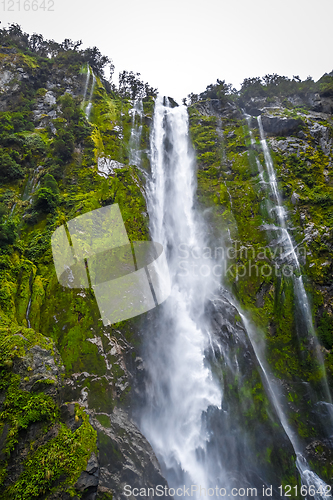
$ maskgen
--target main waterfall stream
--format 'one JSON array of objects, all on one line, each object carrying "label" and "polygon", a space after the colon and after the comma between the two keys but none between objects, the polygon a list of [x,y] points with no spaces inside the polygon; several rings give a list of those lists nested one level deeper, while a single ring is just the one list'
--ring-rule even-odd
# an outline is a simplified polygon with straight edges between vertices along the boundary
[{"label": "main waterfall stream", "polygon": [[171,483],[184,484],[201,484],[203,488],[208,486],[204,461],[209,435],[202,416],[210,406],[221,407],[222,392],[205,361],[205,351],[209,340],[205,327],[204,317],[205,297],[215,286],[210,274],[205,278],[190,272],[186,267],[199,263],[194,259],[185,261],[185,266],[180,266],[179,253],[192,249],[199,251],[204,247],[204,223],[198,219],[193,209],[193,195],[195,187],[194,161],[189,147],[187,113],[185,107],[173,108],[164,106],[162,98],[158,98],[155,105],[154,124],[151,139],[151,150],[152,180],[149,187],[148,200],[152,239],[163,244],[167,254],[172,287],[171,295],[161,310],[158,329],[149,367],[151,376],[150,397],[151,406],[143,419],[142,428],[170,476],[175,475]]},{"label": "main waterfall stream", "polygon": [[[162,244],[166,252],[172,286],[171,294],[166,302],[153,311],[146,325],[143,359],[145,368],[145,400],[137,418],[141,430],[151,444],[170,487],[174,489],[176,498],[186,496],[185,492],[188,487],[192,498],[231,496],[238,498],[265,497],[280,498],[282,485],[277,471],[281,462],[289,460],[291,472],[296,476],[296,460],[302,483],[307,487],[312,484],[316,486],[315,500],[326,497],[316,492],[327,485],[308,467],[293,429],[289,426],[278,381],[274,379],[264,358],[265,350],[258,336],[236,302],[222,286],[215,270],[222,262],[221,254],[212,250],[212,240],[206,222],[195,207],[196,173],[194,156],[188,136],[188,117],[186,107],[182,106],[172,108],[167,99],[159,96],[156,100],[151,137],[151,176],[146,192],[152,240]],[[253,400],[252,393],[261,381],[267,395],[265,416],[257,421],[254,427],[249,429],[246,408]],[[282,456],[266,461],[259,455],[266,448]],[[272,486],[272,493],[267,495],[262,492]]]}]

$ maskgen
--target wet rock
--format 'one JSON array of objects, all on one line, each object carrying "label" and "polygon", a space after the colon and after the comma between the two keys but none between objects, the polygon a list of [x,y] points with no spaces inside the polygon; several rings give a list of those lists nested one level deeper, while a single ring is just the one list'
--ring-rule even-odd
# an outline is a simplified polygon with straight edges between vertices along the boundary
[{"label": "wet rock", "polygon": [[303,123],[301,119],[296,119],[283,117],[271,116],[264,115],[262,118],[262,122],[265,133],[272,135],[283,136],[293,135],[298,132],[300,127]]},{"label": "wet rock", "polygon": [[12,72],[8,70],[2,70],[0,74],[0,91],[3,92],[7,91],[10,83],[15,78],[15,74]]},{"label": "wet rock", "polygon": [[97,492],[97,488],[99,481],[99,463],[97,457],[93,451],[87,465],[86,470],[82,472],[78,480],[75,485],[75,489],[80,492],[84,492],[83,498],[87,500],[95,500]]},{"label": "wet rock", "polygon": [[100,463],[100,476],[98,488],[98,493],[107,492],[112,492],[114,500],[124,500],[132,497],[127,497],[124,493],[124,489],[125,485],[129,485],[133,488],[153,488],[157,485],[167,486],[166,480],[162,476],[159,464],[153,451],[149,443],[130,419],[125,411],[116,407],[109,416],[111,424],[110,428],[103,427],[97,419],[92,416],[92,425],[96,428],[98,435],[99,461]]},{"label": "wet rock", "polygon": [[199,102],[194,105],[202,115],[207,116],[216,116],[218,117],[223,116],[227,117],[227,116],[235,118],[240,118],[241,114],[234,104],[230,103],[222,104],[219,99],[211,99],[201,102]]},{"label": "wet rock", "polygon": [[105,157],[99,157],[98,160],[98,174],[106,178],[111,175],[111,176],[115,174],[115,170],[117,169],[124,168],[125,165],[119,162],[108,157],[104,156]]},{"label": "wet rock", "polygon": [[246,340],[242,323],[235,319],[239,316],[236,308],[228,301],[228,293],[222,288],[221,288],[218,295],[209,301],[206,306],[207,315],[211,318],[212,331],[220,340],[224,345],[232,345],[240,343],[246,344]]},{"label": "wet rock", "polygon": [[15,54],[17,53],[17,49],[15,48],[10,48],[2,47],[1,46],[0,53],[5,54]]},{"label": "wet rock", "polygon": [[310,443],[306,448],[305,455],[308,460],[314,460],[324,465],[328,466],[333,464],[333,443],[332,439],[326,439],[322,440],[315,440]]},{"label": "wet rock", "polygon": [[311,107],[314,111],[322,111],[322,107],[320,95],[317,93],[313,94],[310,94],[309,99],[309,103]]},{"label": "wet rock", "polygon": [[35,110],[33,111],[35,124],[38,124],[44,117],[44,122],[46,117],[48,119],[54,119],[57,115],[55,110],[50,109],[56,104],[56,100],[55,96],[51,90],[48,90],[43,97],[39,97],[37,101],[37,105]]}]

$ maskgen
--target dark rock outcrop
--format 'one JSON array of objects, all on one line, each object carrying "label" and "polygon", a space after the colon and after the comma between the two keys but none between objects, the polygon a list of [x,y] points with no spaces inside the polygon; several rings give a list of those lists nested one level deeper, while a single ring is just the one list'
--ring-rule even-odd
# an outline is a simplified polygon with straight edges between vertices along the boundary
[{"label": "dark rock outcrop", "polygon": [[132,488],[156,488],[157,485],[167,486],[167,483],[161,473],[160,466],[150,445],[133,422],[129,418],[125,411],[116,407],[109,416],[110,422],[110,427],[105,427],[105,414],[103,424],[99,422],[97,414],[91,417],[92,425],[96,428],[98,435],[98,439],[100,470],[100,476],[98,486],[99,495],[106,492],[112,493],[115,500],[135,499],[135,496],[125,496],[124,491],[125,486],[128,485]]},{"label": "dark rock outcrop", "polygon": [[299,131],[302,124],[302,119],[297,119],[282,117],[271,116],[263,115],[262,118],[262,122],[265,133],[269,135],[282,136],[287,136],[295,134]]}]

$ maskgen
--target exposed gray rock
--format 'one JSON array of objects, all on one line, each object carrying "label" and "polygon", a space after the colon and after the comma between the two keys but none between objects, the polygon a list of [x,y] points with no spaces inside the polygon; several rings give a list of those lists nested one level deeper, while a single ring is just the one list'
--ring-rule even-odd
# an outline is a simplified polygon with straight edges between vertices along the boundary
[{"label": "exposed gray rock", "polygon": [[315,122],[312,127],[310,127],[309,131],[312,136],[320,146],[325,154],[328,155],[330,154],[332,146],[332,138],[330,138],[329,129],[323,125],[322,125],[317,122]]},{"label": "exposed gray rock", "polygon": [[293,205],[297,205],[298,201],[300,197],[296,192],[293,192],[291,197],[291,201]]},{"label": "exposed gray rock", "polygon": [[273,135],[282,136],[286,136],[294,134],[298,132],[300,127],[303,123],[301,119],[297,119],[282,117],[262,115],[262,122],[265,133]]},{"label": "exposed gray rock", "polygon": [[97,457],[93,451],[87,465],[86,470],[82,472],[78,480],[75,485],[75,489],[80,492],[84,492],[85,494],[84,498],[87,500],[94,500],[96,496],[98,483],[99,483],[99,463]]},{"label": "exposed gray rock", "polygon": [[114,174],[116,169],[124,168],[125,165],[117,161],[112,159],[109,157],[104,156],[98,158],[98,174],[106,178],[110,175]]},{"label": "exposed gray rock", "polygon": [[157,485],[168,486],[161,473],[159,464],[150,445],[133,422],[129,418],[125,411],[116,407],[110,415],[111,428],[104,428],[97,419],[92,417],[92,424],[96,429],[98,433],[98,439],[100,470],[100,476],[98,488],[98,492],[112,492],[114,500],[124,500],[127,498],[134,500],[135,496],[125,496],[124,491],[125,485],[129,485],[133,488],[156,488]]},{"label": "exposed gray rock", "polygon": [[280,101],[276,98],[272,101],[267,103],[267,99],[264,97],[252,97],[247,101],[245,105],[245,112],[252,116],[258,116],[262,114],[266,108],[279,108],[282,106],[281,105]]},{"label": "exposed gray rock", "polygon": [[20,386],[22,390],[33,391],[42,391],[52,396],[56,395],[61,383],[60,376],[62,371],[64,371],[64,366],[56,364],[54,356],[50,350],[43,349],[37,345],[28,350],[25,356],[21,358],[15,358],[13,366],[13,372],[21,375],[21,381]]},{"label": "exposed gray rock", "polygon": [[218,99],[211,99],[205,101],[196,103],[195,106],[202,115],[207,116],[215,116],[219,117],[224,116],[228,116],[236,118],[241,118],[241,115],[238,109],[235,105],[231,103],[227,103],[222,105],[221,101]]},{"label": "exposed gray rock", "polygon": [[268,141],[273,151],[275,152],[287,154],[297,154],[301,151],[305,152],[308,144],[304,141],[294,137],[290,138],[282,139],[278,140],[272,136]]},{"label": "exposed gray rock", "polygon": [[34,120],[36,124],[37,122],[41,126],[40,122],[43,118],[44,126],[46,126],[49,122],[49,120],[57,117],[56,111],[51,109],[56,103],[56,98],[52,91],[48,90],[43,97],[39,97],[37,101],[37,105],[35,110],[33,111],[34,115]]},{"label": "exposed gray rock", "polygon": [[6,92],[8,89],[9,85],[15,77],[15,74],[12,72],[8,70],[5,69],[0,72],[0,91],[2,92]]}]

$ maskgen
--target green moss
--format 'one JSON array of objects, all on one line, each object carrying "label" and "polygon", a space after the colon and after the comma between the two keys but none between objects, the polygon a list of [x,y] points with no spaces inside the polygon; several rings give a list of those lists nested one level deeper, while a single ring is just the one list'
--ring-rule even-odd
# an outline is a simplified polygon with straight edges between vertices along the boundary
[{"label": "green moss", "polygon": [[80,427],[73,432],[60,422],[57,427],[57,436],[44,445],[35,450],[33,446],[24,464],[24,470],[14,485],[10,486],[6,491],[7,499],[14,499],[29,500],[54,490],[67,490],[76,483],[81,473],[86,467],[92,452],[97,453],[96,443],[97,433],[90,425],[88,415],[76,404],[76,419],[82,420]]},{"label": "green moss", "polygon": [[101,414],[97,414],[96,417],[96,418],[100,423],[103,427],[108,428],[110,427],[110,417],[106,415]]}]

